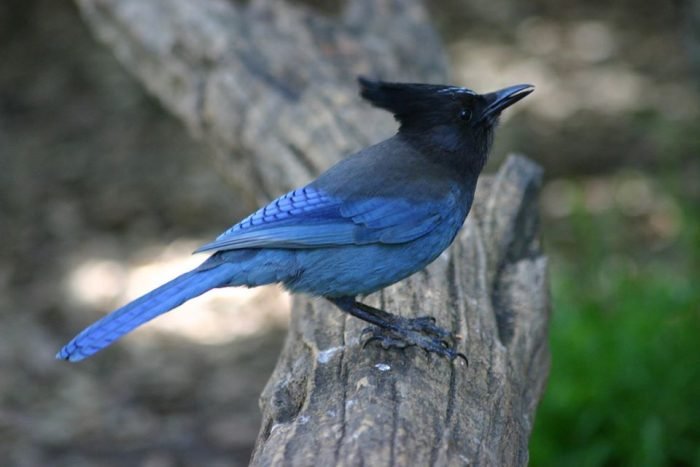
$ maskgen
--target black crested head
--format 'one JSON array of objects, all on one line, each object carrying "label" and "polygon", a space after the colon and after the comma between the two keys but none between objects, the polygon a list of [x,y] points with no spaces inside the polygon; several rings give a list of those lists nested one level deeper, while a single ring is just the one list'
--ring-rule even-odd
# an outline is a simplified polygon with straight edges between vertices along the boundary
[{"label": "black crested head", "polygon": [[479,172],[483,167],[493,139],[493,131],[503,110],[531,93],[535,87],[525,84],[512,86],[495,92],[480,94],[466,88],[453,86],[411,83],[395,83],[370,80],[361,76],[358,80],[360,87],[360,95],[375,106],[391,112],[400,124],[399,133],[407,136],[419,144],[454,153],[464,154],[468,161],[472,161]]},{"label": "black crested head", "polygon": [[[398,83],[378,81],[374,81],[359,76],[358,81],[360,85],[360,95],[375,106],[391,112],[400,123],[402,127],[429,124],[434,120],[444,120],[442,114],[446,111],[445,106],[452,106],[454,100],[447,94],[452,87],[444,85],[439,85],[412,83]],[[476,94],[471,91],[465,89],[466,93]]]}]

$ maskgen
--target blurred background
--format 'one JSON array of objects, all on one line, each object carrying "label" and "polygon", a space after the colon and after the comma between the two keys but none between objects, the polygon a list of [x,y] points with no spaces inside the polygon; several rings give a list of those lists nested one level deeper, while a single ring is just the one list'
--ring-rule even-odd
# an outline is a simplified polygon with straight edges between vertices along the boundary
[{"label": "blurred background", "polygon": [[[200,158],[209,148],[193,139],[92,37],[68,0],[4,0],[0,5],[0,390],[0,464],[23,466],[68,465],[246,465],[259,426],[257,399],[277,359],[288,320],[289,298],[276,288],[220,291],[201,298],[137,331],[99,357],[71,367],[52,359],[66,339],[102,314],[199,262],[188,253],[255,207],[228,196],[226,182]],[[453,83],[484,91],[519,82],[535,83],[538,91],[506,115],[489,165],[492,171],[510,151],[522,152],[544,166],[546,179],[541,199],[542,231],[550,261],[553,307],[550,335],[552,366],[548,388],[537,414],[531,448],[531,466],[592,465],[700,466],[700,109],[698,98],[700,79],[700,2],[636,1],[604,2],[484,0],[438,0],[428,6],[449,53]]]}]

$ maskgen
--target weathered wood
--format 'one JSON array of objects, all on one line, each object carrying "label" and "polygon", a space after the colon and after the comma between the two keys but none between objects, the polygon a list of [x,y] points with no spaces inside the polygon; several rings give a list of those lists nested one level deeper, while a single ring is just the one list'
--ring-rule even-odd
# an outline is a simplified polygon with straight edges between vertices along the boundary
[{"label": "weathered wood", "polygon": [[309,180],[343,156],[392,134],[396,127],[386,112],[373,111],[357,97],[356,76],[360,74],[403,80],[446,82],[446,61],[441,43],[428,22],[426,13],[417,0],[348,0],[343,10],[332,16],[324,16],[300,4],[269,0],[254,0],[239,3],[223,0],[76,0],[83,16],[98,37],[112,49],[118,58],[134,75],[196,134],[214,145],[221,170],[235,185],[236,190],[261,199],[270,199]]},{"label": "weathered wood", "polygon": [[[343,314],[325,302],[297,298],[285,350],[261,399],[264,421],[252,462],[256,465],[524,465],[535,407],[542,393],[548,367],[546,334],[548,314],[546,263],[539,246],[536,202],[541,171],[522,157],[510,157],[495,177],[481,180],[473,212],[454,246],[422,273],[369,298],[367,302],[407,316],[432,315],[464,337],[458,348],[470,357],[469,367],[412,349],[387,351],[371,346],[362,351],[359,339],[364,323]],[[419,2],[410,0],[348,0],[337,14],[326,16],[300,5],[268,0],[239,3],[219,0],[76,0],[86,21],[134,75],[196,134],[217,148],[217,163],[236,185],[238,197],[265,199],[305,182],[345,154],[390,135],[395,127],[389,115],[371,110],[355,96],[354,76],[361,73],[399,80],[446,82],[444,53]]]},{"label": "weathered wood", "polygon": [[464,338],[457,347],[469,357],[468,366],[410,348],[404,351],[385,350],[371,344],[363,350],[359,338],[365,323],[345,315],[323,300],[297,299],[293,311],[291,329],[278,365],[262,396],[263,424],[252,465],[527,465],[527,445],[536,406],[542,394],[550,364],[546,338],[548,311],[547,263],[541,251],[538,235],[537,198],[541,169],[523,157],[511,156],[495,177],[481,181],[475,208],[456,243],[425,271],[368,298],[366,303],[411,317],[429,314]]}]

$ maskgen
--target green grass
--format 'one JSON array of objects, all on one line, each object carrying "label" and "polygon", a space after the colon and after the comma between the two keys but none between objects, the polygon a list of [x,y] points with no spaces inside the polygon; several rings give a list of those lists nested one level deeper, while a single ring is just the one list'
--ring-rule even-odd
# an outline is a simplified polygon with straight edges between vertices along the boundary
[{"label": "green grass", "polygon": [[617,213],[595,218],[578,209],[567,221],[566,231],[570,243],[577,245],[577,250],[567,255],[565,251],[552,251],[552,270],[553,314],[550,334],[552,365],[547,391],[537,414],[530,455],[531,466],[700,466],[700,287],[697,260],[700,256],[700,218],[692,206],[682,211],[683,228],[671,247],[662,255],[647,254],[643,244],[620,245],[620,237],[624,235],[626,220]]}]

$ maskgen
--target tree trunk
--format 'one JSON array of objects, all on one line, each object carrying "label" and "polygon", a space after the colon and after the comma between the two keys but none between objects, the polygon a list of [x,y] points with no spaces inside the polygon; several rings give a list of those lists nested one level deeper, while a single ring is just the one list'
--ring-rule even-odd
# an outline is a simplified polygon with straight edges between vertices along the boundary
[{"label": "tree trunk", "polygon": [[425,353],[420,349],[386,350],[371,344],[363,349],[360,336],[365,323],[343,314],[326,301],[298,298],[293,309],[291,328],[280,360],[262,396],[263,425],[253,457],[253,465],[510,465],[527,465],[527,446],[536,407],[543,391],[549,366],[547,342],[548,301],[547,266],[538,241],[537,198],[541,169],[522,157],[511,156],[494,177],[481,180],[473,211],[454,245],[425,271],[368,298],[367,303],[409,317],[433,315],[437,322],[463,337],[457,348],[469,358],[469,365]]},{"label": "tree trunk", "polygon": [[[261,398],[263,425],[252,461],[256,465],[525,465],[535,407],[543,391],[549,360],[547,347],[548,293],[545,261],[539,244],[536,200],[541,170],[522,157],[510,157],[495,177],[481,179],[473,211],[456,243],[424,272],[368,298],[369,303],[406,316],[430,315],[462,336],[458,349],[469,357],[468,366],[410,348],[402,351],[360,346],[360,331],[366,326],[321,300],[296,299],[288,339],[276,369]],[[269,0],[242,2],[211,0],[76,0],[86,21],[132,73],[187,126],[216,149],[216,162],[235,185],[239,199],[263,201],[305,182],[344,155],[392,134],[395,128],[388,113],[373,111],[356,96],[354,77],[359,73],[397,80],[446,82],[444,53],[420,3],[412,0],[347,0],[339,10],[321,13],[303,5]]]},{"label": "tree trunk", "polygon": [[373,111],[357,97],[356,75],[362,74],[399,80],[446,82],[446,62],[442,46],[427,20],[426,13],[417,0],[347,0],[344,10],[325,16],[303,5],[271,0],[252,0],[240,3],[224,0],[76,0],[82,15],[98,37],[112,48],[118,59],[171,111],[184,121],[191,131],[213,145],[220,170],[234,184],[235,191],[260,203],[309,181],[343,156],[391,135],[396,128],[387,112]]}]

